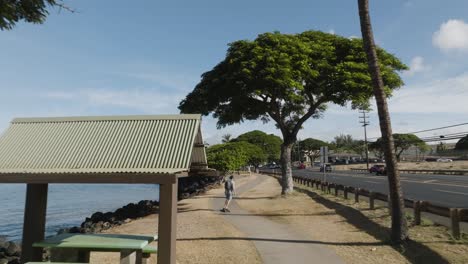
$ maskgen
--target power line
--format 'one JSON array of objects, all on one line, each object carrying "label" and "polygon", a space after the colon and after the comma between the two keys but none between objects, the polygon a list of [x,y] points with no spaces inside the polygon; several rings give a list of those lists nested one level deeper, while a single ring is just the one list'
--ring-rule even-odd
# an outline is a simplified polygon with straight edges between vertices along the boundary
[{"label": "power line", "polygon": [[[447,128],[457,127],[459,126],[468,125],[468,121],[467,123],[463,123],[457,124],[441,127],[429,129],[417,131],[411,132],[407,132],[407,134],[414,134],[426,132],[432,131],[439,130]],[[377,139],[380,137],[371,137],[373,138],[368,138],[371,139]]]},{"label": "power line", "polygon": [[442,127],[436,128],[424,130],[414,132],[410,132],[408,133],[413,134],[425,132],[437,130],[448,128],[455,127],[459,126],[468,125],[468,123],[463,123],[459,124],[453,125]]}]

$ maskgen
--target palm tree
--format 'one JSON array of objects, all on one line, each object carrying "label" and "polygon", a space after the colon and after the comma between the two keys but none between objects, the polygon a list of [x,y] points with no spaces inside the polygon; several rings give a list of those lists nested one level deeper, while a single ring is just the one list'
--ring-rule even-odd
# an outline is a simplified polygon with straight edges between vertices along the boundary
[{"label": "palm tree", "polygon": [[391,232],[391,236],[392,242],[398,244],[408,239],[408,230],[406,220],[404,214],[404,202],[397,162],[394,147],[391,124],[384,87],[377,58],[377,54],[373,35],[369,11],[369,5],[368,0],[358,0],[359,13],[361,29],[363,40],[364,48],[367,55],[369,70],[371,75],[374,93],[377,105],[380,126],[387,169],[387,175],[389,184],[391,216],[392,217]]},{"label": "palm tree", "polygon": [[226,143],[230,142],[232,135],[230,134],[224,134],[222,137],[222,143]]}]

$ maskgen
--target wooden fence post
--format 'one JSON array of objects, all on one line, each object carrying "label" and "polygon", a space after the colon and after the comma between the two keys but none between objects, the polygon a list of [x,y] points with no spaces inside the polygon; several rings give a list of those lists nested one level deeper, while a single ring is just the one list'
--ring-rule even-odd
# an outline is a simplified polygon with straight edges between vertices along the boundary
[{"label": "wooden fence post", "polygon": [[375,198],[375,194],[374,192],[370,192],[369,195],[369,208],[370,210],[374,210],[375,208],[374,202]]},{"label": "wooden fence post", "polygon": [[457,208],[450,208],[451,227],[452,235],[455,239],[459,240],[461,236],[460,233],[460,219]]},{"label": "wooden fence post", "polygon": [[359,203],[359,193],[360,189],[359,188],[355,188],[354,191],[355,203]]},{"label": "wooden fence post", "polygon": [[415,201],[414,204],[414,224],[416,225],[420,225],[421,223],[421,201]]},{"label": "wooden fence post", "polygon": [[348,199],[348,187],[346,186],[344,186],[343,190],[344,188],[344,198],[347,199]]},{"label": "wooden fence post", "polygon": [[339,188],[337,184],[334,185],[335,196],[338,196]]}]

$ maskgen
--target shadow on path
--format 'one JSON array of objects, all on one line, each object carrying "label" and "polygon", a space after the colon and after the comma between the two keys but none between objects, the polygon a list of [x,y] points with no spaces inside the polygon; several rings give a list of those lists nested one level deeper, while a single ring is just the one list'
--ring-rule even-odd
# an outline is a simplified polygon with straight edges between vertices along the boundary
[{"label": "shadow on path", "polygon": [[[300,187],[294,187],[297,191],[308,195],[315,201],[327,207],[327,208],[335,210],[336,213],[346,219],[346,221],[354,226],[386,244],[391,245],[390,240],[390,228],[384,227],[374,222],[358,210],[348,206],[329,200],[322,196],[312,191]],[[449,262],[439,254],[428,247],[418,242],[410,240],[404,244],[403,249],[395,247],[410,263],[425,263],[444,264]]]},{"label": "shadow on path", "polygon": [[250,213],[221,213],[220,210],[214,209],[197,209],[183,208],[179,208],[177,213],[184,213],[197,211],[218,212],[220,213],[218,214],[224,214],[230,216],[245,216],[247,217],[252,216],[273,217],[281,217],[302,216],[314,216],[331,215],[335,215],[336,213],[332,211],[319,213],[305,214],[291,214],[285,213],[287,214],[275,213],[262,213],[258,214]]},{"label": "shadow on path", "polygon": [[382,242],[328,242],[312,240],[297,240],[283,239],[269,238],[247,237],[200,237],[198,238],[178,238],[177,241],[213,241],[232,240],[255,241],[277,242],[282,243],[290,243],[313,244],[332,245],[349,246],[369,246],[386,245]]}]

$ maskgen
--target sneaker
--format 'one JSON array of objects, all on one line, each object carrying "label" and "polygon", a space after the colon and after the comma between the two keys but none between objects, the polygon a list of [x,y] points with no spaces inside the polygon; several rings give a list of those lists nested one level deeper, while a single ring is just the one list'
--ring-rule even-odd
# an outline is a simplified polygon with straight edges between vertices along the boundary
[{"label": "sneaker", "polygon": [[232,212],[227,208],[224,210],[227,212]]},{"label": "sneaker", "polygon": [[220,210],[222,212],[226,212],[226,209],[224,208]]}]

